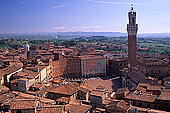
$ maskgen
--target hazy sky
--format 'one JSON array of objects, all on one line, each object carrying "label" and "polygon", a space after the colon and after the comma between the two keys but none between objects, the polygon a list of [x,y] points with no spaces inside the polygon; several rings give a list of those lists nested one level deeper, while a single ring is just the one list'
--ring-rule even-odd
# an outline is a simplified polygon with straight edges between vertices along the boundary
[{"label": "hazy sky", "polygon": [[13,33],[36,32],[52,32],[75,31],[100,31],[104,32],[108,31],[115,32],[126,32],[127,17],[127,13],[130,9],[130,4],[134,2],[134,7],[137,12],[137,22],[139,25],[139,33],[146,33],[154,32],[158,33],[163,32],[170,32],[170,0],[0,0],[0,33]]}]

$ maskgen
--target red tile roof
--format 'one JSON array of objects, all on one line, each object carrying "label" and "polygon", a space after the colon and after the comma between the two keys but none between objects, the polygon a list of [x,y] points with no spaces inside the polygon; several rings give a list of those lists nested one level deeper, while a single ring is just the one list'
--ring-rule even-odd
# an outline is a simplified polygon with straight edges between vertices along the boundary
[{"label": "red tile roof", "polygon": [[160,85],[148,85],[147,88],[147,90],[157,90],[161,91],[162,86]]},{"label": "red tile roof", "polygon": [[105,94],[105,92],[99,91],[93,91],[89,94],[94,96],[103,97]]},{"label": "red tile roof", "polygon": [[91,55],[87,55],[83,56],[79,56],[79,58],[84,59],[98,59],[105,58],[103,56]]},{"label": "red tile roof", "polygon": [[75,93],[77,90],[78,92],[79,87],[77,83],[73,82],[75,83],[67,82],[69,83],[66,83],[53,89],[48,92],[52,93],[63,94],[67,95],[71,95]]},{"label": "red tile roof", "polygon": [[58,102],[64,102],[65,103],[69,101],[71,99],[66,97],[62,97],[55,100]]},{"label": "red tile roof", "polygon": [[37,112],[38,113],[64,113],[64,107],[63,106],[55,105],[46,105],[48,106],[43,106],[38,109]]},{"label": "red tile roof", "polygon": [[170,101],[170,89],[164,89],[160,95],[159,95],[158,99],[161,100],[166,100]]},{"label": "red tile roof", "polygon": [[143,101],[148,102],[154,102],[156,100],[157,96],[155,95],[148,94],[144,93],[141,93],[137,91],[135,91],[135,92],[130,94],[125,97],[126,99],[135,100]]},{"label": "red tile roof", "polygon": [[68,104],[65,106],[67,111],[71,111],[68,113],[85,113],[93,107],[91,105],[87,105],[83,104],[82,105],[72,104]]},{"label": "red tile roof", "polygon": [[115,89],[113,89],[114,85],[111,80],[105,80],[98,78],[91,78],[93,79],[89,79],[85,81],[82,85],[82,87],[83,87],[89,90],[89,91],[96,90],[97,87],[100,86],[104,86],[106,91],[107,89],[110,93],[111,92]]},{"label": "red tile roof", "polygon": [[0,94],[5,93],[7,93],[9,90],[9,88],[5,86],[1,86],[0,84]]},{"label": "red tile roof", "polygon": [[11,73],[15,72],[23,67],[23,64],[20,62],[15,62],[13,63],[9,66],[8,67],[1,70],[0,69],[1,75],[0,74],[1,77],[6,74],[7,75],[11,74]]},{"label": "red tile roof", "polygon": [[20,109],[20,110],[25,109],[35,109],[36,103],[36,101],[34,100],[29,99],[25,100],[26,99],[22,100],[20,98],[20,100],[12,102],[12,104],[10,108],[11,110],[15,110]]}]

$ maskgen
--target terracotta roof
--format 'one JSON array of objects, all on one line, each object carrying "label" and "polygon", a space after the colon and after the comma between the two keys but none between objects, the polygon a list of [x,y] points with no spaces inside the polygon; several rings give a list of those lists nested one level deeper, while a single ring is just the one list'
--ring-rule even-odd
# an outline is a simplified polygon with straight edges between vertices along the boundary
[{"label": "terracotta roof", "polygon": [[40,72],[42,70],[47,67],[45,66],[41,66],[37,65],[34,67],[26,67],[27,70],[34,70],[32,71],[37,70],[38,73],[38,68]]},{"label": "terracotta roof", "polygon": [[19,72],[15,75],[14,76],[14,77],[18,77],[29,78],[33,78],[37,76],[38,74],[39,73],[31,70],[25,69]]},{"label": "terracotta roof", "polygon": [[6,102],[5,102],[0,106],[6,106],[4,105],[8,106],[12,106],[11,105],[14,99],[12,98],[8,98]]},{"label": "terracotta roof", "polygon": [[64,102],[65,103],[69,101],[71,99],[66,97],[62,97],[55,100],[58,102]]},{"label": "terracotta roof", "polygon": [[104,105],[108,105],[112,100],[104,99],[106,100],[103,100],[102,104]]},{"label": "terracotta roof", "polygon": [[16,62],[18,60],[10,59],[4,59],[1,61],[6,62]]},{"label": "terracotta roof", "polygon": [[78,84],[74,82],[74,83],[69,82],[67,83],[66,83],[53,89],[48,92],[52,93],[56,93],[60,94],[71,95],[75,93],[77,90],[78,92],[79,86]]},{"label": "terracotta roof", "polygon": [[68,104],[65,106],[67,111],[71,111],[68,113],[85,113],[93,107],[90,105],[80,104],[82,105],[72,104]]},{"label": "terracotta roof", "polygon": [[46,94],[51,88],[50,86],[46,86],[44,85],[41,89],[37,91],[37,94],[42,95]]},{"label": "terracotta roof", "polygon": [[40,101],[47,104],[54,104],[55,102],[55,100],[44,98],[39,98]]},{"label": "terracotta roof", "polygon": [[10,83],[11,84],[17,84],[19,80],[20,79],[13,79],[15,80],[11,80]]},{"label": "terracotta roof", "polygon": [[8,54],[8,56],[18,56],[19,54],[19,53],[13,50],[14,51],[10,51]]},{"label": "terracotta roof", "polygon": [[93,91],[89,94],[91,95],[101,97],[105,95],[105,92],[99,91]]},{"label": "terracotta roof", "polygon": [[137,91],[135,91],[135,92],[130,94],[125,97],[126,99],[135,100],[143,101],[150,102],[154,102],[156,100],[157,96],[155,95],[148,94],[144,93],[141,93]]},{"label": "terracotta roof", "polygon": [[[15,62],[13,63],[9,66],[8,67],[1,70],[1,75],[2,77],[5,73],[7,75],[12,73],[22,68],[23,66],[24,65],[20,62]],[[3,75],[2,76],[2,74],[3,74]]]},{"label": "terracotta roof", "polygon": [[34,109],[36,105],[36,101],[34,100],[29,100],[31,99],[24,100],[26,99],[22,100],[20,98],[20,100],[12,102],[12,104],[10,108],[11,110],[15,110],[20,109],[20,110],[25,109]]},{"label": "terracotta roof", "polygon": [[145,113],[143,112],[152,113],[170,113],[165,111],[159,110],[151,109],[139,107],[133,106],[130,107],[132,108],[136,108],[137,110],[137,112],[142,113],[140,112]]},{"label": "terracotta roof", "polygon": [[82,102],[82,100],[76,99],[69,101],[69,104],[81,104]]},{"label": "terracotta roof", "polygon": [[112,58],[111,60],[118,62],[123,62],[128,60],[127,57],[122,57],[124,58]]},{"label": "terracotta roof", "polygon": [[35,91],[30,91],[32,90],[27,91],[28,94],[36,95],[37,94],[43,96],[45,96],[47,92],[51,89],[51,86],[45,85],[43,85],[39,90]]},{"label": "terracotta roof", "polygon": [[86,55],[82,56],[79,56],[79,58],[84,59],[100,59],[105,57],[102,56],[90,55]]},{"label": "terracotta roof", "polygon": [[121,108],[127,111],[130,107],[129,103],[125,102],[126,101],[121,101],[119,102],[118,102],[116,106]]},{"label": "terracotta roof", "polygon": [[[129,103],[128,103],[123,100],[119,101],[113,101],[108,104],[110,105],[106,107],[106,110],[112,112],[119,112],[121,111],[116,111],[121,108],[122,109],[126,111],[129,111],[127,110],[131,108],[130,107]],[[114,109],[117,108],[119,109]]]},{"label": "terracotta roof", "polygon": [[166,100],[170,101],[170,89],[164,89],[160,95],[159,95],[158,99],[161,100]]},{"label": "terracotta roof", "polygon": [[124,93],[124,92],[128,90],[128,88],[119,88],[118,90],[117,88],[116,94]]},{"label": "terracotta roof", "polygon": [[14,99],[12,98],[16,96],[16,95],[10,92],[10,93],[1,94],[0,97],[0,103],[4,103],[9,101],[10,99]]},{"label": "terracotta roof", "polygon": [[38,97],[28,94],[15,91],[12,91],[12,93],[17,95],[19,97],[27,99],[34,99],[38,98]]},{"label": "terracotta roof", "polygon": [[43,87],[43,85],[44,84],[40,83],[37,82],[30,87],[39,88]]},{"label": "terracotta roof", "polygon": [[9,90],[9,88],[5,86],[1,86],[0,84],[0,94],[7,93]]},{"label": "terracotta roof", "polygon": [[12,91],[12,93],[17,95],[18,96],[15,98],[19,99],[39,99],[41,102],[46,103],[54,103],[55,101],[51,99],[44,98],[40,98],[40,97],[28,94],[15,91]]},{"label": "terracotta roof", "polygon": [[86,93],[90,91],[89,90],[85,88],[81,87],[80,86],[79,90]]},{"label": "terracotta roof", "polygon": [[148,87],[147,85],[147,90],[159,90],[160,91],[162,87],[161,85],[149,85]]},{"label": "terracotta roof", "polygon": [[148,83],[139,83],[139,86],[144,87],[146,87],[151,84]]},{"label": "terracotta roof", "polygon": [[46,106],[41,106],[37,111],[37,113],[64,113],[64,107],[59,105],[48,105]]},{"label": "terracotta roof", "polygon": [[146,89],[138,85],[136,88],[136,90],[144,92],[146,92]]},{"label": "terracotta roof", "polygon": [[100,86],[104,86],[106,91],[107,89],[108,91],[111,92],[116,89],[112,89],[114,88],[114,85],[111,80],[104,80],[100,78],[92,78],[87,80],[82,84],[82,88],[83,87],[89,90],[89,91],[96,90],[97,87]]}]

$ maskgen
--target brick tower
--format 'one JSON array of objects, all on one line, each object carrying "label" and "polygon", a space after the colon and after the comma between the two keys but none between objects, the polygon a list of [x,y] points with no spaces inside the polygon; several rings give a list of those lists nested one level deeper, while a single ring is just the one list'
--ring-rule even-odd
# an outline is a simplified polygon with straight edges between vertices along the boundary
[{"label": "brick tower", "polygon": [[131,6],[131,10],[132,11],[128,12],[129,24],[127,24],[128,39],[128,65],[129,69],[131,67],[136,67],[136,37],[138,28],[138,24],[136,24],[136,12],[134,11],[133,6]]}]

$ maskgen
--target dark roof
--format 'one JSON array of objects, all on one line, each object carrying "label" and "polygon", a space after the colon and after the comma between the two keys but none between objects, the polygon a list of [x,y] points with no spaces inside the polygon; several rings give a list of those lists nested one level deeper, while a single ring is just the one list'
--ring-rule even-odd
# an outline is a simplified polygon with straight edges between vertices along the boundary
[{"label": "dark roof", "polygon": [[162,80],[166,81],[169,81],[170,83],[170,76],[167,77]]},{"label": "dark roof", "polygon": [[128,88],[119,88],[118,90],[117,88],[116,94],[124,93],[124,92],[128,90]]}]

